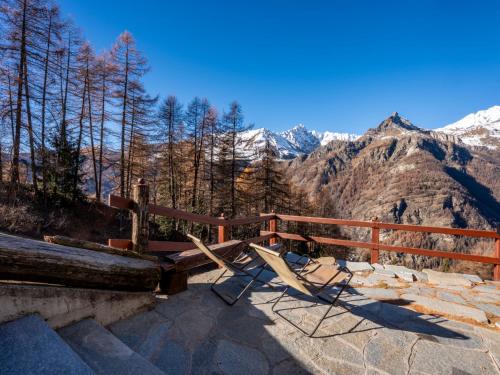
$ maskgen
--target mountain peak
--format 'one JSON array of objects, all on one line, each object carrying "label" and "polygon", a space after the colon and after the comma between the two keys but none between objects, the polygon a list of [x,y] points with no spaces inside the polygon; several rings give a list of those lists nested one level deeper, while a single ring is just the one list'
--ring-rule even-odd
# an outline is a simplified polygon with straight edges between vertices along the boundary
[{"label": "mountain peak", "polygon": [[367,133],[375,133],[379,134],[382,133],[388,135],[393,135],[405,133],[410,132],[423,132],[424,130],[416,126],[410,121],[404,117],[400,116],[398,112],[393,112],[389,117],[380,123],[376,129],[372,129]]},{"label": "mountain peak", "polygon": [[488,109],[469,114],[460,120],[444,127],[433,130],[436,132],[458,137],[465,143],[472,146],[484,146],[493,149],[500,148],[500,106],[493,106]]}]

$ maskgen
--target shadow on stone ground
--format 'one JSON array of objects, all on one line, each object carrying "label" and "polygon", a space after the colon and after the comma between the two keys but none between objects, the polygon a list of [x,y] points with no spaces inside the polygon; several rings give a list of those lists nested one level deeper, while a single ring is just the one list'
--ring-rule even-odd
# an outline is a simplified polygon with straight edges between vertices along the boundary
[{"label": "shadow on stone ground", "polygon": [[[272,318],[252,305],[245,296],[236,305],[229,307],[210,290],[210,283],[191,281],[188,290],[177,295],[169,296],[168,300],[157,305],[155,312],[168,319],[171,324],[160,347],[165,348],[153,358],[153,363],[170,374],[303,374],[315,373],[301,361],[293,356],[293,352],[287,349],[273,334],[277,327]],[[211,274],[216,276],[219,271]]]},{"label": "shadow on stone ground", "polygon": [[[272,312],[271,307],[284,288],[272,272],[266,272],[263,279],[271,285],[257,284],[232,307],[227,305],[210,290],[210,284],[221,273],[219,269],[191,276],[188,290],[177,295],[169,296],[167,301],[159,303],[151,313],[165,321],[163,331],[151,325],[152,317],[145,319],[152,328],[143,335],[153,336],[155,345],[140,347],[142,354],[163,370],[173,374],[336,374],[466,373],[473,374],[497,374],[500,355],[499,342],[495,332],[431,315],[424,315],[400,306],[375,301],[353,293],[343,293],[339,306],[335,306],[321,326],[317,338],[310,338]],[[328,306],[322,303],[317,304],[299,293],[294,293],[277,306],[289,317],[308,331],[313,327]],[[220,292],[233,295],[241,290],[243,278],[227,277],[217,287]]]},{"label": "shadow on stone ground", "polygon": [[[402,307],[410,302],[402,300],[387,302],[381,302],[366,297],[352,289],[348,288],[341,295],[339,300],[323,322],[315,338],[324,338],[344,335],[354,331],[358,332],[364,321],[372,322],[364,331],[385,328],[399,329],[417,334],[422,336],[429,335],[456,340],[468,340],[468,336],[438,324],[448,322],[447,319],[432,315],[427,315]],[[325,302],[308,296],[294,290],[290,289],[288,294],[283,297],[275,309],[280,313],[297,325],[303,324],[305,329],[310,332],[312,327],[320,320],[329,305]],[[278,296],[282,293],[285,287],[271,272],[264,272],[260,279],[264,283],[259,283],[251,292],[258,294],[260,300],[266,301],[258,302],[254,306],[270,305],[266,308],[271,309]],[[362,319],[356,319],[356,323],[348,331],[339,331],[335,329],[335,322],[349,314]],[[338,289],[331,288],[323,293],[332,296],[337,294]],[[226,278],[225,284],[235,283],[231,278]],[[231,289],[237,290],[237,286]],[[223,288],[222,284],[218,286]]]},{"label": "shadow on stone ground", "polygon": [[[271,307],[284,288],[272,272],[265,272],[263,278],[269,284],[257,284],[233,307],[226,306],[217,296],[215,304],[221,309],[218,318],[218,327],[213,334],[212,354],[217,366],[223,366],[230,345],[236,362],[246,357],[252,362],[259,357],[265,357],[268,364],[255,373],[267,373],[266,368],[274,373],[320,373],[325,371],[335,373],[363,373],[369,368],[392,373],[408,372],[411,365],[425,371],[425,364],[434,362],[420,358],[418,363],[413,363],[422,351],[431,350],[436,351],[435,362],[443,361],[438,349],[448,348],[452,353],[456,348],[479,349],[483,340],[466,325],[435,316],[422,314],[397,305],[375,301],[353,292],[344,292],[338,306],[334,307],[314,338],[309,338],[271,311]],[[287,313],[290,319],[310,332],[329,305],[318,303],[298,292],[291,292],[291,296],[284,299],[278,306],[282,313]],[[472,373],[496,373],[495,365],[488,355],[482,359],[480,355],[472,367],[457,365],[451,360],[442,365],[442,371],[458,369]],[[242,285],[242,279],[227,277],[217,287],[228,294],[237,293]],[[209,285],[200,283],[195,279],[190,282],[190,288],[209,292]],[[220,271],[215,270],[209,279],[205,278],[205,282],[213,281]],[[484,359],[489,361],[485,367],[476,368]],[[438,348],[429,348],[427,344],[439,344]],[[233,348],[229,342],[241,345]],[[242,373],[233,367],[234,373]]]}]

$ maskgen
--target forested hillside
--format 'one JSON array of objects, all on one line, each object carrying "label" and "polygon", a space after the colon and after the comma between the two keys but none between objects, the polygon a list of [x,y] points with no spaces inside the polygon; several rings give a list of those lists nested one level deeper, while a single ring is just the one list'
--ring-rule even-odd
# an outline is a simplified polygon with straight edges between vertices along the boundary
[{"label": "forested hillside", "polygon": [[225,110],[218,110],[205,98],[196,97],[184,104],[166,92],[152,94],[146,91],[142,80],[150,68],[131,33],[124,31],[106,51],[97,54],[78,27],[62,17],[58,5],[49,0],[3,0],[1,4],[0,97],[0,168],[0,182],[8,191],[9,204],[15,205],[20,187],[29,188],[35,201],[45,203],[60,199],[74,202],[92,197],[101,202],[110,190],[124,197],[130,196],[132,184],[141,176],[149,180],[155,201],[176,208],[214,215],[224,214],[229,217],[276,208],[286,211],[291,199],[288,189],[272,169],[274,164],[265,160],[275,158],[270,148],[262,151],[262,161],[244,170],[249,154],[242,155],[242,138],[237,136],[251,127],[245,123],[241,105],[234,100]]}]

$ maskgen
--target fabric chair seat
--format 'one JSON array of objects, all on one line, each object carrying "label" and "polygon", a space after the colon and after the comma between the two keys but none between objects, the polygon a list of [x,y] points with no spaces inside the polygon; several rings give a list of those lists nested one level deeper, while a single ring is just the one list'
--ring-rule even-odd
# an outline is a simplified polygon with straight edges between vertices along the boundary
[{"label": "fabric chair seat", "polygon": [[340,282],[344,280],[348,277],[348,274],[340,270],[339,266],[335,265],[317,265],[313,264],[306,267],[302,275],[301,276],[316,287],[324,286],[326,284],[335,284]]}]

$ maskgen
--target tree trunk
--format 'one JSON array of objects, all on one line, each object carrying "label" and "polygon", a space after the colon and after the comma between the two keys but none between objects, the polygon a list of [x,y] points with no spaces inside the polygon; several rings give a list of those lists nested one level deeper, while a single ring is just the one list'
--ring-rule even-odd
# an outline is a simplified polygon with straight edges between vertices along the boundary
[{"label": "tree trunk", "polygon": [[87,72],[86,70],[88,85],[87,95],[88,103],[89,125],[89,127],[91,148],[92,160],[93,172],[94,174],[95,192],[97,198],[97,186],[98,183],[97,178],[98,178],[97,173],[96,157],[94,141],[94,133],[92,115],[91,85],[90,79],[89,68],[89,63],[87,60]]},{"label": "tree trunk", "polygon": [[15,131],[14,110],[14,104],[12,94],[12,87],[11,78],[9,74],[8,76],[8,83],[9,91],[8,89],[9,97],[9,108],[10,116],[11,130],[12,144],[16,143],[15,142]]},{"label": "tree trunk", "polygon": [[42,90],[41,117],[41,155],[42,177],[42,187],[44,202],[46,202],[47,188],[47,176],[46,153],[45,141],[46,117],[46,103],[48,80],[49,61],[50,55],[51,38],[52,28],[52,12],[49,12],[49,17],[47,33],[47,41],[44,65],[44,74]]},{"label": "tree trunk", "polygon": [[22,26],[21,35],[21,41],[19,57],[18,76],[16,111],[16,117],[15,132],[13,148],[13,152],[11,174],[11,180],[9,196],[11,203],[14,203],[16,196],[19,180],[19,165],[20,145],[22,118],[22,101],[24,77],[24,66],[26,51],[26,30],[27,0],[23,0],[23,7]]},{"label": "tree trunk", "polygon": [[135,98],[133,95],[132,100],[132,108],[131,106],[132,113],[132,117],[130,126],[129,141],[127,161],[126,176],[126,189],[125,193],[126,197],[130,197],[130,193],[132,180],[132,171],[133,173],[132,167],[134,140],[134,134],[135,112]]},{"label": "tree trunk", "polygon": [[85,111],[85,102],[88,82],[85,76],[82,98],[81,106],[81,110],[79,118],[79,132],[77,144],[77,148],[75,158],[76,158],[75,163],[73,175],[73,201],[75,201],[77,196],[78,182],[78,176],[80,165],[80,158],[81,146],[83,134],[83,122]]},{"label": "tree trunk", "polygon": [[125,77],[124,81],[123,102],[122,112],[121,131],[121,145],[120,168],[120,196],[123,197],[125,196],[125,142],[126,120],[127,101],[128,95],[128,84],[129,62],[129,48],[127,44],[125,60]]},{"label": "tree trunk", "polygon": [[99,164],[98,189],[96,193],[97,195],[97,201],[100,202],[102,194],[102,184],[103,162],[103,154],[104,132],[104,126],[106,115],[105,117],[106,91],[106,78],[105,73],[103,73],[102,80],[102,91],[101,114],[100,132],[99,159]]},{"label": "tree trunk", "polygon": [[146,260],[129,258],[88,250],[57,245],[8,235],[0,234],[0,279],[16,280],[57,284],[74,287],[133,291],[146,290],[154,290],[159,282],[160,272],[156,263]]},{"label": "tree trunk", "polygon": [[174,120],[173,109],[170,112],[168,136],[169,140],[168,150],[169,150],[168,160],[169,164],[169,170],[170,194],[171,198],[172,208],[176,209],[176,183],[175,179],[174,158],[173,154],[174,150],[174,124],[175,118]]},{"label": "tree trunk", "polygon": [[28,135],[29,139],[30,155],[31,164],[32,182],[35,194],[38,195],[37,172],[35,153],[34,137],[31,111],[29,87],[27,66],[27,62],[25,59],[24,66],[24,78],[25,94],[27,117]]}]

